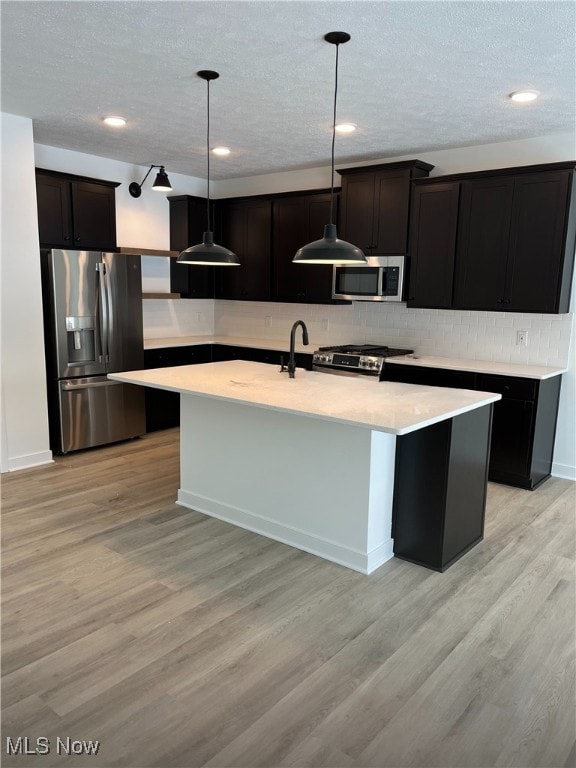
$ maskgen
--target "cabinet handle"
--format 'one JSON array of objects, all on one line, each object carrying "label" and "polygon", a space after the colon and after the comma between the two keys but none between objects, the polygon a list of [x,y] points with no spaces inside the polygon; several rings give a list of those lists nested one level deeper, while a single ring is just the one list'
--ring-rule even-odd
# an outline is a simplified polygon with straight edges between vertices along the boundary
[{"label": "cabinet handle", "polygon": [[504,304],[509,305],[511,302],[511,300],[509,299],[505,299],[503,302]]},{"label": "cabinet handle", "polygon": [[65,235],[63,239],[66,241],[69,241],[71,239],[69,235]]},{"label": "cabinet handle", "polygon": [[498,304],[502,304],[503,303],[503,299],[500,299],[500,298],[496,300],[497,305]]},{"label": "cabinet handle", "polygon": [[80,242],[80,237],[76,237],[75,240],[75,242]]}]

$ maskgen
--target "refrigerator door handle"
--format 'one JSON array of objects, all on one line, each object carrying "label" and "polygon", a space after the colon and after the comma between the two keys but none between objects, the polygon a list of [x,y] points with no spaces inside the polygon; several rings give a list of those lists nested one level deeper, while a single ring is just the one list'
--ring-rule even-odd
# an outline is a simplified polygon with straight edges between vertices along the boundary
[{"label": "refrigerator door handle", "polygon": [[82,383],[77,383],[67,382],[61,384],[61,391],[73,391],[85,389],[92,389],[96,387],[108,387],[122,384],[122,382],[115,381],[109,380],[92,382]]},{"label": "refrigerator door handle", "polygon": [[106,363],[109,363],[110,359],[111,340],[114,336],[115,329],[114,302],[112,290],[110,273],[105,264],[104,265],[103,274],[106,293],[107,323],[106,356]]},{"label": "refrigerator door handle", "polygon": [[98,276],[98,299],[100,319],[100,342],[102,353],[102,362],[107,363],[109,360],[109,328],[108,295],[106,281],[105,264],[101,262],[96,265]]}]

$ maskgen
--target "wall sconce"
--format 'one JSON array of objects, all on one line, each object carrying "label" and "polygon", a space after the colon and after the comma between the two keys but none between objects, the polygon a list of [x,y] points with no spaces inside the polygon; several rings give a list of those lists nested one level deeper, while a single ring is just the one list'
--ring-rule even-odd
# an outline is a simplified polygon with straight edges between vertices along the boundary
[{"label": "wall sconce", "polygon": [[159,191],[171,191],[172,189],[169,179],[165,171],[165,167],[158,165],[151,165],[143,180],[140,184],[133,182],[128,187],[130,195],[135,198],[141,197],[141,190],[144,183],[153,168],[158,168],[160,169],[152,186],[153,189]]}]

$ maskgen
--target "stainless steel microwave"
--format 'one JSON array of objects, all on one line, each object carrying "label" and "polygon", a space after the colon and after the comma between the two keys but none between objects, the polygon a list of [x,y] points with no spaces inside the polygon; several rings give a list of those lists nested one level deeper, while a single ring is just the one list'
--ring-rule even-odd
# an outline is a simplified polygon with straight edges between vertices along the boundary
[{"label": "stainless steel microwave", "polygon": [[332,295],[333,299],[364,301],[402,301],[405,265],[405,256],[393,256],[389,257],[367,257],[367,263],[355,265],[333,265],[333,282]]}]

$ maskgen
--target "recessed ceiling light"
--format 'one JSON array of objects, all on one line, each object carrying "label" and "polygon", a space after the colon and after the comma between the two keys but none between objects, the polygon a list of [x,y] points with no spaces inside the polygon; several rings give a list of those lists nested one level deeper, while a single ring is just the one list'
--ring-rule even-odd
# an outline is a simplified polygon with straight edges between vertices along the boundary
[{"label": "recessed ceiling light", "polygon": [[212,151],[213,153],[219,156],[225,156],[229,155],[231,151],[228,147],[222,146],[217,146],[219,147],[214,147]]},{"label": "recessed ceiling light", "polygon": [[335,126],[335,130],[339,133],[345,134],[347,133],[351,133],[355,131],[357,127],[354,123],[340,123]]},{"label": "recessed ceiling light", "polygon": [[103,119],[104,123],[110,126],[115,127],[122,127],[126,125],[126,119],[122,117],[118,116],[108,116]]},{"label": "recessed ceiling light", "polygon": [[509,94],[509,98],[513,101],[519,103],[525,103],[533,101],[538,98],[539,92],[535,90],[524,90],[522,91],[516,91]]}]

